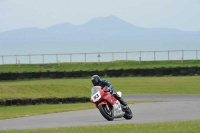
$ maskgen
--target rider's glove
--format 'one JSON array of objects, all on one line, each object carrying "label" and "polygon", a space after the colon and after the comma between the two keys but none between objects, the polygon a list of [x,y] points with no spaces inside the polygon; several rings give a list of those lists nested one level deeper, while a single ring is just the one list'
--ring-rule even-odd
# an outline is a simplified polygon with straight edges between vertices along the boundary
[{"label": "rider's glove", "polygon": [[112,95],[113,91],[110,87],[109,89],[109,90]]}]

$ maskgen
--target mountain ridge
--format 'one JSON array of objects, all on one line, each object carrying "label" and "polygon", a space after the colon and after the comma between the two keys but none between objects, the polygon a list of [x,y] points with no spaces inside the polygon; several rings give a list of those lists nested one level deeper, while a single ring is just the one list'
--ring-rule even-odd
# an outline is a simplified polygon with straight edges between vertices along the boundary
[{"label": "mountain ridge", "polygon": [[122,51],[159,50],[165,50],[196,49],[200,49],[200,31],[182,31],[177,29],[165,28],[144,28],[135,26],[129,23],[114,16],[109,16],[107,17],[95,18],[85,23],[78,25],[74,25],[70,23],[64,23],[53,25],[43,29],[41,28],[34,27],[18,29],[19,30],[13,30],[0,33],[0,50],[1,54],[18,54],[45,53],[76,52],[95,52],[102,51],[106,52],[115,51]]}]

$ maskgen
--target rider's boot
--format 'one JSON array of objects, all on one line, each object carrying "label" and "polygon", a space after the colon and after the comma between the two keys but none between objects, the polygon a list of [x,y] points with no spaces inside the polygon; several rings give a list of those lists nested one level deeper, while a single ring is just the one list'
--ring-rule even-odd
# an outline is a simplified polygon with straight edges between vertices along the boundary
[{"label": "rider's boot", "polygon": [[123,105],[122,108],[125,112],[128,108],[127,104],[117,93],[113,93],[113,95],[118,101],[119,99],[119,102]]}]

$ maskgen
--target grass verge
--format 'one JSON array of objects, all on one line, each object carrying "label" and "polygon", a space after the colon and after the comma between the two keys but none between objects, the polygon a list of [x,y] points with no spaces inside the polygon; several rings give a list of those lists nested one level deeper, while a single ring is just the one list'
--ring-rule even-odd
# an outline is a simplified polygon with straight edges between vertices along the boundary
[{"label": "grass verge", "polygon": [[43,129],[39,129],[19,130],[14,130],[0,131],[0,133],[6,132],[7,133],[47,133],[100,133],[104,132],[109,133],[122,133],[120,132],[127,133],[199,133],[200,129],[200,120],[194,120],[190,121],[185,121],[165,122],[154,123],[134,124],[120,124],[101,126],[89,126],[69,127],[51,128]]}]

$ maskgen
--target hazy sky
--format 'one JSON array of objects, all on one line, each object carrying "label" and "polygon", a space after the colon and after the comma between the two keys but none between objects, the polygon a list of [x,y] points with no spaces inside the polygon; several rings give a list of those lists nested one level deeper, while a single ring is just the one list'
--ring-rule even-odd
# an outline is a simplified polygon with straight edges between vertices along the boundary
[{"label": "hazy sky", "polygon": [[84,23],[96,17],[103,17],[113,15],[132,24],[136,26],[148,28],[173,28],[185,31],[195,31],[200,30],[200,0],[0,0],[0,32],[16,29],[28,27],[32,27],[45,28],[55,24],[68,22],[77,25]]}]

